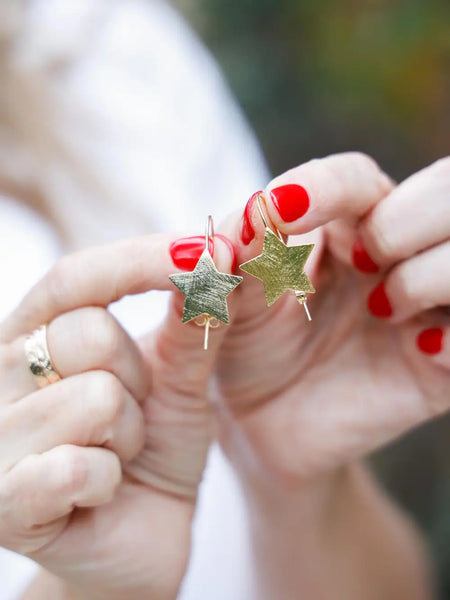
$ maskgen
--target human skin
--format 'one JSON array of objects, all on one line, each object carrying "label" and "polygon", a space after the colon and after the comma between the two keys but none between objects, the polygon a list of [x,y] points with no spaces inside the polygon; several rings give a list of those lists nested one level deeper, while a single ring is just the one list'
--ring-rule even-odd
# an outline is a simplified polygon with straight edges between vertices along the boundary
[{"label": "human skin", "polygon": [[[292,293],[287,293],[268,309],[261,281],[246,275],[238,293],[238,313],[218,357],[217,372],[219,404],[218,421],[222,444],[239,475],[246,494],[257,558],[256,573],[261,586],[259,598],[273,598],[283,585],[283,600],[300,597],[357,599],[365,589],[364,598],[431,598],[425,554],[415,530],[384,496],[357,461],[419,424],[445,412],[450,407],[450,319],[441,306],[450,304],[450,280],[445,275],[450,257],[448,198],[450,182],[450,159],[442,159],[395,187],[372,160],[354,152],[311,161],[274,179],[264,192],[267,214],[273,226],[286,235],[300,235],[293,243],[316,242],[307,269],[318,293],[307,297],[313,321],[309,323]],[[246,212],[256,237],[243,244],[241,214],[230,218],[222,231],[235,242],[239,264],[261,253],[264,227],[255,203]],[[299,184],[309,192],[310,208],[298,220],[283,222],[269,192],[287,184]],[[378,318],[368,312],[367,297],[383,280],[392,315]],[[431,328],[442,328],[442,351],[432,355],[423,353],[416,344],[420,333]],[[369,274],[359,272],[352,262],[353,248],[358,237],[380,271]]]},{"label": "human skin", "polygon": [[[445,351],[435,358],[419,354],[414,341],[418,332],[443,318],[439,310],[422,317],[423,304],[416,317],[397,320],[401,308],[390,288],[389,279],[396,270],[371,243],[368,222],[386,202],[397,207],[404,192],[409,206],[413,207],[417,179],[394,190],[392,183],[369,158],[354,153],[307,164],[271,183],[264,196],[270,200],[270,188],[295,181],[309,189],[311,209],[298,223],[282,223],[268,200],[267,207],[271,219],[283,233],[306,232],[312,227],[322,227],[314,234],[317,247],[311,259],[311,276],[319,292],[308,300],[314,321],[307,324],[300,306],[288,295],[267,310],[260,282],[248,278],[232,297],[234,319],[218,355],[216,378],[220,408],[216,422],[223,445],[241,479],[246,496],[254,544],[256,580],[254,598],[291,600],[299,597],[361,599],[424,599],[430,597],[426,557],[414,528],[382,493],[357,461],[367,453],[419,423],[445,410],[444,399],[412,393],[422,376],[416,365],[428,365],[430,379],[445,370]],[[250,217],[257,236],[247,247],[240,240],[240,216],[231,218],[223,231],[234,239],[240,263],[259,254],[263,231],[255,207]],[[365,309],[366,295],[389,272],[387,287],[395,315],[387,322],[375,320]],[[382,266],[381,275],[362,275],[351,265],[351,248],[358,233],[374,259]],[[78,598],[63,580],[44,575],[30,591],[25,600],[47,597]],[[418,190],[431,189],[430,196],[440,197],[445,164],[440,163],[419,177]],[[391,352],[386,340],[397,344],[401,351]],[[180,531],[188,531],[191,517],[185,519]],[[220,330],[214,332],[216,343],[222,342]],[[413,252],[410,239],[405,264]],[[138,522],[127,521],[127,527],[138,527]],[[347,218],[338,223],[334,220],[337,215]],[[421,292],[417,299],[428,302]],[[166,523],[169,532],[175,523]],[[405,241],[405,235],[392,238]],[[151,565],[152,554],[145,556]]]},{"label": "human skin", "polygon": [[[175,599],[190,554],[190,533],[197,492],[211,436],[210,409],[205,389],[225,327],[211,334],[208,353],[203,350],[203,328],[181,324],[183,298],[174,294],[167,318],[157,330],[134,342],[104,308],[122,296],[152,289],[174,289],[167,275],[176,271],[167,251],[175,235],[154,235],[80,252],[64,258],[33,288],[13,314],[0,327],[1,342],[0,403],[0,544],[37,561],[46,569],[27,592],[26,597],[108,600]],[[24,357],[24,335],[44,323],[48,323],[47,338],[52,362],[63,379],[39,391]],[[232,257],[226,245],[215,244],[218,267],[229,271]]]}]

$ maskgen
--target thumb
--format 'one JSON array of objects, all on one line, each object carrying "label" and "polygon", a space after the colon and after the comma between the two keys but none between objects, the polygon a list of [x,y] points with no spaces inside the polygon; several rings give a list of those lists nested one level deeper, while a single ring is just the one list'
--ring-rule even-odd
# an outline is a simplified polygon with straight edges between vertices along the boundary
[{"label": "thumb", "polygon": [[[151,395],[144,405],[146,428],[146,442],[143,452],[127,469],[135,478],[162,491],[188,498],[195,498],[206,460],[207,451],[213,434],[212,430],[211,407],[208,397],[208,386],[219,349],[227,332],[227,325],[223,323],[209,331],[208,349],[204,349],[205,327],[197,325],[194,320],[182,323],[183,310],[187,299],[173,284],[173,292],[168,313],[165,320],[158,330],[141,340],[141,347],[153,373],[153,387]],[[173,242],[170,248],[170,254],[174,263],[173,273],[178,274],[192,272],[205,247],[204,237],[182,238]],[[218,271],[227,274],[233,270],[234,250],[230,242],[222,237],[215,236],[214,250],[210,247]],[[227,300],[233,318],[233,294]]]}]

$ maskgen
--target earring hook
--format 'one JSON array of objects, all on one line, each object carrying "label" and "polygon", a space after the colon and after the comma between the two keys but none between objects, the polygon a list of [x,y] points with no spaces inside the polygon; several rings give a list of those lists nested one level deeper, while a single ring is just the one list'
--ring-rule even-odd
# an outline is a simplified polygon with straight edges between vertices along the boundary
[{"label": "earring hook", "polygon": [[[271,229],[268,224],[268,222],[265,216],[261,206],[260,199],[263,201],[265,206],[266,206],[266,211],[267,209],[266,202],[264,196],[260,193],[259,192],[256,198],[256,204],[260,215],[264,225],[266,229]],[[275,226],[275,231],[272,233],[275,233],[280,240],[283,241],[282,235],[281,234],[277,228]]]},{"label": "earring hook", "polygon": [[209,244],[211,238],[214,244],[214,228],[213,219],[211,215],[208,215],[207,220],[205,232],[205,247],[208,251],[209,253]]}]

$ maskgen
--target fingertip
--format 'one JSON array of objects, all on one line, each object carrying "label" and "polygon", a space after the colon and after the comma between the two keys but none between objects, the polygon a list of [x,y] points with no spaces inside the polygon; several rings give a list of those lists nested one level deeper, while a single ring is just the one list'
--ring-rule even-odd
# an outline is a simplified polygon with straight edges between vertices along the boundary
[{"label": "fingertip", "polygon": [[248,246],[252,241],[255,237],[256,233],[255,228],[253,224],[253,210],[255,206],[258,196],[264,192],[258,191],[251,196],[246,205],[241,219],[240,230],[240,240],[244,246]]},{"label": "fingertip", "polygon": [[352,251],[352,262],[356,269],[362,273],[367,274],[374,274],[379,272],[380,268],[371,257],[363,245],[361,239],[358,237],[353,246]]},{"label": "fingertip", "polygon": [[372,291],[369,295],[367,299],[367,307],[370,313],[374,316],[378,318],[390,318],[393,314],[393,309],[390,301],[386,291],[385,283],[381,281]]},{"label": "fingertip", "polygon": [[294,184],[290,183],[276,187],[270,190],[270,198],[280,217],[286,223],[290,223],[298,220],[306,214],[310,206],[310,197],[306,188],[299,184]]},{"label": "fingertip", "polygon": [[[205,248],[205,236],[191,236],[176,239],[169,245],[169,252],[174,266],[183,271],[193,271],[195,268]],[[212,257],[214,257],[214,243],[212,237],[209,240],[209,251]]]},{"label": "fingertip", "polygon": [[433,356],[441,353],[443,346],[443,341],[444,333],[442,328],[434,327],[436,328],[430,328],[423,330],[417,335],[416,340],[416,345],[419,350],[423,353],[427,355]]}]

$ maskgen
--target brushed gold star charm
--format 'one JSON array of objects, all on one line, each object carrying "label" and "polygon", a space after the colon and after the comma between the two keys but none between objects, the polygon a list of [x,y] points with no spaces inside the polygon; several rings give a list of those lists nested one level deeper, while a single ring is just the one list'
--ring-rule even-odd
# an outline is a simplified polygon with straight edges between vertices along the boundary
[{"label": "brushed gold star charm", "polygon": [[212,221],[209,219],[205,239],[205,248],[193,272],[175,274],[168,276],[174,284],[184,295],[185,299],[182,321],[184,323],[201,318],[197,323],[205,326],[205,349],[207,349],[209,327],[214,327],[214,320],[220,321],[226,324],[230,323],[226,297],[242,282],[242,277],[219,272],[209,252],[209,238],[213,237],[212,230]]},{"label": "brushed gold star charm", "polygon": [[315,289],[303,268],[315,244],[288,247],[269,227],[257,198],[257,205],[261,216],[266,227],[262,254],[240,265],[240,268],[263,282],[267,304],[271,306],[286,290],[293,290],[300,304],[304,306],[308,319],[311,320],[306,301],[306,292],[315,293]]}]

